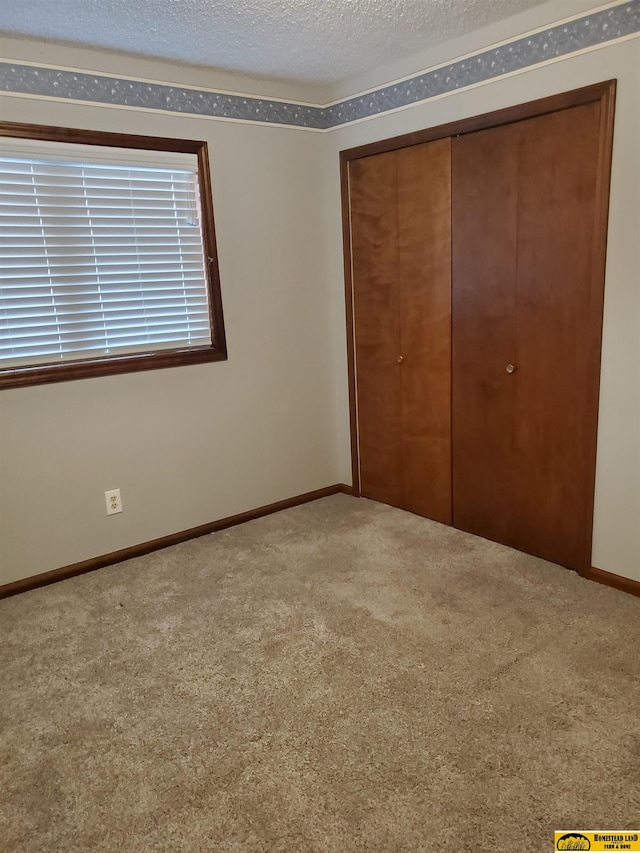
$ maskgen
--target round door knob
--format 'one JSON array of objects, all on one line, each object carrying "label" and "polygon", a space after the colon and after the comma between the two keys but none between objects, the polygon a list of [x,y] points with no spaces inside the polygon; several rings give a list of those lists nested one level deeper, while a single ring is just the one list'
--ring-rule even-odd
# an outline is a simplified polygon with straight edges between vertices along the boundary
[{"label": "round door knob", "polygon": [[405,358],[401,355],[400,354],[397,358],[397,363],[399,364],[403,363],[404,359]]},{"label": "round door knob", "polygon": [[515,370],[515,366],[512,364],[508,364],[506,367],[506,372],[509,374],[513,374]]}]

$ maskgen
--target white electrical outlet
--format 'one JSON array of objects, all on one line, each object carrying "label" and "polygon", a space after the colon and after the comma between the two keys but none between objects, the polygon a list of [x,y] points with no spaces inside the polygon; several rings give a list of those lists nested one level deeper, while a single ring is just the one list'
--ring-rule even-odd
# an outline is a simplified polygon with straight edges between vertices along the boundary
[{"label": "white electrical outlet", "polygon": [[105,492],[105,498],[107,511],[107,515],[110,515],[122,512],[122,506],[120,489],[114,489]]}]

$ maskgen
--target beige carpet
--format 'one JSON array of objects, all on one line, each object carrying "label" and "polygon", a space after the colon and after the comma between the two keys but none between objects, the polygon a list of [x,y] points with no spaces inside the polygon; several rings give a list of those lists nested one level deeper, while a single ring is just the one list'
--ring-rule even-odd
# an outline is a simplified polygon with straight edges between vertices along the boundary
[{"label": "beige carpet", "polygon": [[336,496],[52,586],[0,602],[2,750],[0,848],[3,852],[146,851],[423,851],[431,853],[550,852],[554,829],[639,828],[640,809],[640,600],[582,579],[571,572],[415,516],[365,500]]}]

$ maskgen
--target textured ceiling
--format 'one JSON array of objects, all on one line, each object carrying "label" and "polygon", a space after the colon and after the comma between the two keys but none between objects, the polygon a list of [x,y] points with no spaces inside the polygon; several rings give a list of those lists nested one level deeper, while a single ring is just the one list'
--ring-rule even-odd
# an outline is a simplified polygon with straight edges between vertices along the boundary
[{"label": "textured ceiling", "polygon": [[0,0],[0,31],[11,35],[58,41],[246,73],[262,77],[281,78],[310,83],[334,83],[541,4],[542,0],[245,0],[55,0]]}]

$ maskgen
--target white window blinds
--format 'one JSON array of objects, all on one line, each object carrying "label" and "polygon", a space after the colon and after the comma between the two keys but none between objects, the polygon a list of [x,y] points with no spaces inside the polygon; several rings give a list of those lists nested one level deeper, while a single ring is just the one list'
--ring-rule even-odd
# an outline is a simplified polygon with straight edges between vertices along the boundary
[{"label": "white window blinds", "polygon": [[21,139],[0,139],[0,367],[15,367],[173,349],[191,349],[212,344],[207,276],[205,269],[196,155]]}]

